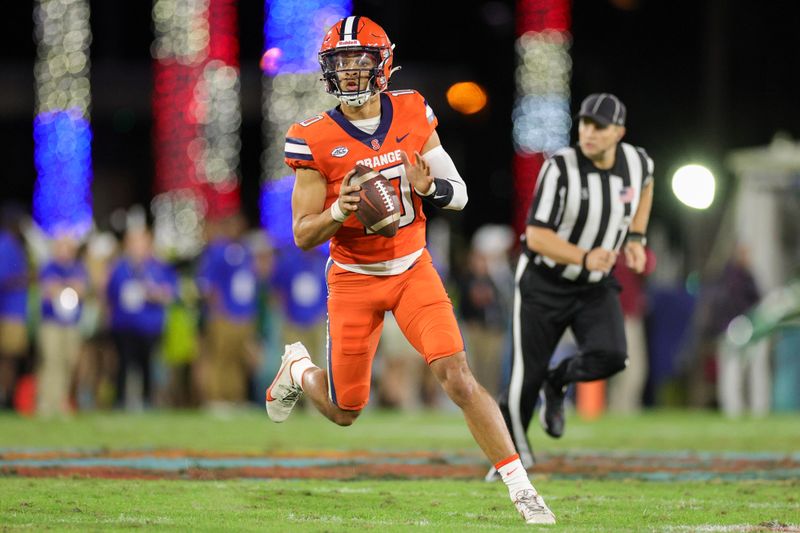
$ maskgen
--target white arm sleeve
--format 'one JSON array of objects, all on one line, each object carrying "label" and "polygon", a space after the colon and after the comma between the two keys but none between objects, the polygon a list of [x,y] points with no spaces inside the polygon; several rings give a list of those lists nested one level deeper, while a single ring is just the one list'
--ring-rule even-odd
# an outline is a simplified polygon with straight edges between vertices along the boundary
[{"label": "white arm sleeve", "polygon": [[468,199],[466,184],[463,180],[449,155],[440,144],[422,155],[423,158],[430,167],[431,175],[435,178],[447,180],[452,186],[453,190],[453,196],[449,203],[443,207],[444,209],[457,210],[462,210],[467,203]]}]

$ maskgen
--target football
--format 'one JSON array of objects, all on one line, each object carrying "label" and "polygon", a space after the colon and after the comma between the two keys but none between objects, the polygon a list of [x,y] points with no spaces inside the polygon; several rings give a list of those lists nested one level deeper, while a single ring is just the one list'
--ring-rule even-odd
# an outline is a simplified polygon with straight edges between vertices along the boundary
[{"label": "football", "polygon": [[359,192],[360,200],[355,214],[358,220],[370,231],[386,237],[394,237],[398,231],[401,214],[401,208],[399,199],[395,188],[388,179],[379,172],[359,163],[355,168],[356,172],[350,180],[350,185],[360,185],[361,189]]}]

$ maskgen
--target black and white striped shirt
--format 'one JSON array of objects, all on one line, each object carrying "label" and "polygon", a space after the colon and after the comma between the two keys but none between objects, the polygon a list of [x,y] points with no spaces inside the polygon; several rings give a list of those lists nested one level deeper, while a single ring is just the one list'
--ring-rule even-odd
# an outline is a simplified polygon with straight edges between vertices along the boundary
[{"label": "black and white striped shirt", "polygon": [[[561,149],[545,162],[540,172],[533,202],[527,218],[528,225],[550,228],[565,240],[587,250],[599,247],[616,251],[620,249],[638,207],[642,190],[653,178],[653,162],[642,148],[625,143],[618,143],[614,166],[607,170],[598,169],[589,159],[585,157],[577,146]],[[553,274],[566,279],[582,283],[595,283],[607,276],[601,271],[589,271],[576,264],[558,264],[551,258],[532,252],[533,262],[541,268],[546,268]]]}]

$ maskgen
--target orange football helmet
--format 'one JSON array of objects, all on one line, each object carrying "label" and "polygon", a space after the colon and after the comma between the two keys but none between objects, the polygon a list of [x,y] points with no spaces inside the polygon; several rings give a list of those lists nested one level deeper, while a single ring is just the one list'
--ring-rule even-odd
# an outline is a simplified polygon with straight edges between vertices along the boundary
[{"label": "orange football helmet", "polygon": [[[367,17],[349,16],[334,24],[324,37],[318,56],[327,92],[334,95],[344,104],[356,107],[364,105],[371,96],[381,92],[387,88],[392,73],[401,67],[392,67],[394,47],[383,28]],[[365,88],[361,82],[365,76],[367,82]],[[347,81],[348,73],[352,73]]]}]

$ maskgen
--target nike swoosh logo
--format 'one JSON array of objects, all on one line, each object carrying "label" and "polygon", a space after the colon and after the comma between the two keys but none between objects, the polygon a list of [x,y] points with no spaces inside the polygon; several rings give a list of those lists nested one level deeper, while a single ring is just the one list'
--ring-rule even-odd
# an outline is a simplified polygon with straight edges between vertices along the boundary
[{"label": "nike swoosh logo", "polygon": [[399,143],[403,141],[410,133],[411,132],[409,132],[404,135],[398,137],[397,135],[396,138],[396,142]]},{"label": "nike swoosh logo", "polygon": [[507,476],[509,476],[513,474],[517,469],[518,468],[515,468],[513,469],[507,473]]},{"label": "nike swoosh logo", "polygon": [[433,199],[439,199],[444,198],[447,196],[445,195],[434,195]]}]

